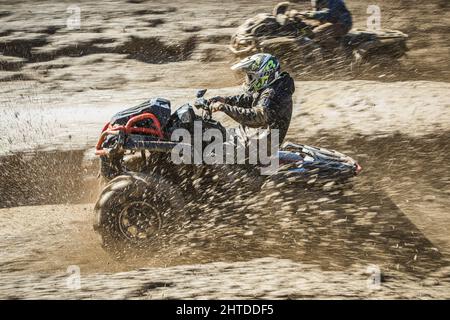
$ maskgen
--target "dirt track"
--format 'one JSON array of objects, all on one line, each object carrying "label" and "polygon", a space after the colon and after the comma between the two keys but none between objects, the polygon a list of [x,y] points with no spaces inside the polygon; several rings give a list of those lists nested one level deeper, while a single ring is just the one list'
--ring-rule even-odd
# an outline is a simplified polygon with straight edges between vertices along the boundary
[{"label": "dirt track", "polygon": [[[171,98],[174,107],[191,100],[197,88],[211,87],[210,95],[230,94],[239,90],[228,66],[233,59],[226,50],[229,35],[244,18],[256,11],[250,1],[231,1],[223,11],[217,11],[215,3],[189,4],[172,3],[166,6],[144,1],[94,3],[90,1],[80,2],[83,17],[81,31],[65,29],[66,3],[33,2],[34,10],[28,11],[28,1],[10,3],[3,1],[0,7],[0,120],[0,231],[0,298],[375,298],[450,298],[448,257],[450,253],[449,227],[450,188],[449,145],[450,130],[449,39],[449,10],[446,0],[414,5],[404,2],[380,1],[384,27],[399,29],[411,35],[410,52],[400,61],[401,71],[366,75],[353,81],[309,81],[297,78],[294,116],[288,136],[289,140],[333,148],[359,159],[365,171],[355,182],[354,194],[347,194],[335,202],[318,198],[305,204],[299,198],[280,206],[274,197],[244,202],[237,199],[214,208],[203,207],[204,213],[197,226],[167,247],[149,251],[148,255],[117,261],[106,254],[91,226],[93,202],[98,191],[91,148],[103,123],[116,111],[152,96]],[[67,268],[72,265],[80,266],[82,290],[72,290],[67,287]],[[382,270],[382,284],[378,289],[367,285],[368,267],[374,265]],[[349,6],[357,16],[356,24],[363,25],[367,1],[353,1]],[[263,1],[256,12],[268,12],[272,2]],[[227,124],[233,124],[228,118],[218,117]],[[225,227],[218,217],[227,217]],[[438,23],[434,17],[438,12],[442,16]]]}]

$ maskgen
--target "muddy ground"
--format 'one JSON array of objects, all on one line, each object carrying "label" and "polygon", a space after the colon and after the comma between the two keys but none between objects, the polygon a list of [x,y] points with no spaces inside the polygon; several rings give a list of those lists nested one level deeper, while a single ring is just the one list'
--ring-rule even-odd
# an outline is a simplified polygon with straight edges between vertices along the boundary
[{"label": "muddy ground", "polygon": [[[365,171],[356,179],[352,190],[336,195],[305,197],[299,190],[277,189],[249,197],[232,196],[224,203],[206,203],[199,207],[200,218],[162,247],[149,248],[145,255],[130,252],[128,259],[118,260],[106,254],[92,228],[93,204],[99,191],[97,164],[92,154],[99,130],[114,112],[154,96],[170,98],[174,107],[191,100],[198,88],[210,88],[210,96],[231,94],[239,90],[237,80],[228,68],[235,59],[226,49],[231,33],[245,18],[258,12],[270,12],[274,1],[230,1],[225,4],[212,1],[135,1],[79,2],[82,28],[73,31],[66,27],[67,8],[73,2],[29,1],[2,1],[0,5],[0,149],[0,298],[7,298],[347,298],[450,298],[449,240],[450,175],[449,148],[450,126],[449,42],[450,14],[448,1],[380,1],[383,27],[397,29],[409,34],[408,54],[389,68],[374,68],[359,75],[325,74],[314,81],[296,74],[295,108],[288,140],[333,148],[358,159]],[[364,27],[368,1],[346,1],[355,16],[355,27]],[[74,290],[68,270],[77,265],[81,273],[81,288]],[[229,126],[234,123],[220,114],[217,118]],[[298,2],[297,7],[306,8],[306,2]]]}]

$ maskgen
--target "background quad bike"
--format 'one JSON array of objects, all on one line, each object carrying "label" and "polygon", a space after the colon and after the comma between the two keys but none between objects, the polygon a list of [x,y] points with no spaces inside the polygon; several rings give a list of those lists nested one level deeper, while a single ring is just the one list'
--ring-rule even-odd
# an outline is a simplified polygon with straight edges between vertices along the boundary
[{"label": "background quad bike", "polygon": [[304,74],[313,75],[322,69],[331,72],[338,70],[358,73],[363,71],[362,65],[368,63],[373,65],[382,64],[391,64],[405,54],[407,50],[406,41],[408,36],[400,31],[384,29],[379,30],[353,29],[345,36],[337,42],[337,46],[325,48],[312,41],[306,41],[305,37],[314,38],[312,29],[320,23],[303,17],[301,13],[296,13],[295,17],[283,15],[265,14],[259,14],[243,23],[232,36],[229,48],[236,56],[241,57],[258,52],[266,52],[277,56],[290,71],[299,71]]}]

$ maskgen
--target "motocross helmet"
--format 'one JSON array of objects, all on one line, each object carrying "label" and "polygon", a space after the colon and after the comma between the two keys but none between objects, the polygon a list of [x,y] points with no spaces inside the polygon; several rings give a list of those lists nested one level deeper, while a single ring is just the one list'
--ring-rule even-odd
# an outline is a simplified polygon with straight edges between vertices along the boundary
[{"label": "motocross helmet", "polygon": [[231,67],[231,70],[244,73],[245,77],[244,89],[247,93],[252,94],[257,92],[265,88],[278,78],[280,71],[280,64],[277,58],[269,54],[263,53],[258,53],[242,60]]}]

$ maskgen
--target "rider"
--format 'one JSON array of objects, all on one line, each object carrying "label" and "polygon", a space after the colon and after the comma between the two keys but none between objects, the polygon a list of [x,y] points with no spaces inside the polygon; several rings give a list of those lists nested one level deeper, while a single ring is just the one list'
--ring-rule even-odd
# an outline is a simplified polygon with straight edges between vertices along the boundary
[{"label": "rider", "polygon": [[258,53],[242,60],[231,67],[232,70],[245,73],[245,81],[243,85],[244,93],[239,95],[226,97],[217,97],[210,99],[210,105],[211,111],[222,111],[236,121],[241,124],[244,134],[247,138],[253,134],[249,128],[254,128],[279,129],[279,145],[283,142],[289,127],[291,118],[293,105],[292,96],[295,90],[294,82],[290,75],[286,72],[281,72],[280,68],[280,64],[277,58],[269,54],[263,53]]},{"label": "rider", "polygon": [[343,0],[316,0],[315,11],[307,13],[307,17],[315,20],[319,20],[321,24],[313,29],[316,41],[323,42],[333,41],[342,37],[348,33],[352,27],[352,17]]}]

